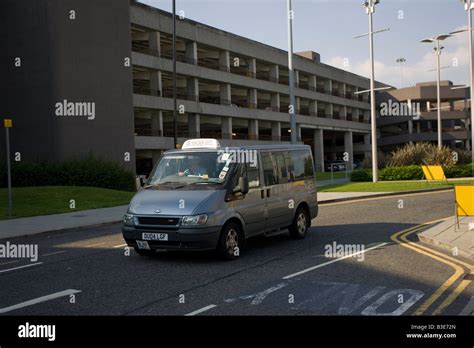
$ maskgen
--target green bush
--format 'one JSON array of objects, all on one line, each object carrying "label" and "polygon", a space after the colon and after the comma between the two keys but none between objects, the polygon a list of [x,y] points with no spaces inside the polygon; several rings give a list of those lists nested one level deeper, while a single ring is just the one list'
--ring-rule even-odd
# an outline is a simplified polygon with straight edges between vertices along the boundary
[{"label": "green bush", "polygon": [[411,165],[413,166],[391,167],[387,167],[379,171],[379,179],[382,181],[410,180],[419,180],[423,178],[423,172],[420,166]]},{"label": "green bush", "polygon": [[464,164],[455,166],[451,167],[447,167],[443,169],[447,178],[454,178],[473,177],[474,175],[474,165],[472,164]]},{"label": "green bush", "polygon": [[[12,162],[12,186],[17,187],[42,186],[84,186],[104,188],[131,191],[135,190],[135,179],[132,173],[128,171],[116,162],[98,159],[91,156],[82,160],[74,160],[57,163],[49,162]],[[0,183],[1,187],[7,187],[7,182],[6,167],[5,163],[0,163]]]},{"label": "green bush", "polygon": [[[419,142],[421,143],[408,144],[391,153],[391,158],[389,162],[389,166],[397,167],[415,165],[442,165],[446,167],[450,167],[456,164],[453,154],[454,150],[448,147],[444,146],[440,149],[435,144]],[[465,159],[465,155],[464,151],[458,152],[458,157],[463,160]]]},{"label": "green bush", "polygon": [[361,170],[356,170],[352,171],[351,176],[351,181],[354,182],[368,182],[372,181],[372,174],[370,170],[366,169],[359,169]]}]

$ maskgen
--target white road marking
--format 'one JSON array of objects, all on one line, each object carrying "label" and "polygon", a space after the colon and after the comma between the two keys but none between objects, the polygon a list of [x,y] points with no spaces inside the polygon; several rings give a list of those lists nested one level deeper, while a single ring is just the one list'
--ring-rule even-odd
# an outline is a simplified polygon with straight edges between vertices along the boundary
[{"label": "white road marking", "polygon": [[[422,291],[410,289],[397,289],[389,292],[385,294],[376,301],[364,309],[361,313],[363,315],[375,316],[379,315],[388,316],[400,316],[421,298],[425,295]],[[408,299],[404,300],[401,304],[398,302],[401,305],[391,312],[379,312],[378,309],[384,304],[390,300],[394,299],[396,303],[397,301],[397,297],[405,294],[409,295]]]},{"label": "white road marking", "polygon": [[45,257],[54,255],[66,252],[64,249],[63,251],[59,251],[55,252],[42,255],[41,256],[41,257]]},{"label": "white road marking", "polygon": [[193,316],[201,313],[211,309],[217,307],[217,305],[212,304],[207,306],[184,315],[187,316]]},{"label": "white road marking", "polygon": [[19,262],[19,260],[14,260],[16,261],[11,261],[3,263],[0,264],[0,266],[3,265],[15,263]]},{"label": "white road marking", "polygon": [[367,251],[375,249],[388,244],[389,243],[382,243],[380,244],[375,246],[364,250],[359,252],[352,253],[342,257],[323,263],[303,270],[286,276],[281,279],[289,279],[314,270],[320,268],[324,267],[328,265],[342,260],[348,258],[367,252]]},{"label": "white road marking", "polygon": [[81,290],[69,289],[63,291],[44,296],[31,300],[24,302],[11,306],[3,308],[0,309],[0,314],[6,313],[11,311],[30,306],[43,302],[62,297],[67,296],[81,292]]},{"label": "white road marking", "polygon": [[113,246],[113,248],[118,248],[123,247],[128,245],[126,244],[123,244],[119,245]]},{"label": "white road marking", "polygon": [[474,296],[472,296],[470,300],[466,306],[464,308],[459,315],[466,316],[470,316],[474,315]]},{"label": "white road marking", "polygon": [[251,305],[258,305],[271,293],[279,290],[284,287],[288,285],[288,283],[281,283],[277,285],[266,290],[255,295],[255,297],[251,303]]},{"label": "white road marking", "polygon": [[19,269],[35,266],[43,264],[43,262],[39,262],[35,263],[22,266],[17,267],[4,270],[0,270],[0,273],[3,273]]}]

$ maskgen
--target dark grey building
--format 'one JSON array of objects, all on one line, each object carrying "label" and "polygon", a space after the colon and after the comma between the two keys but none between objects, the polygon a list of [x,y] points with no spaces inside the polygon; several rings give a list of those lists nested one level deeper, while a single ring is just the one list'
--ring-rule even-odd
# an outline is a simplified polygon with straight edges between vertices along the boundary
[{"label": "dark grey building", "polygon": [[[105,158],[124,163],[129,170],[135,171],[135,151],[133,130],[132,83],[132,67],[125,64],[131,53],[130,30],[130,5],[128,0],[111,0],[89,1],[67,0],[1,0],[0,5],[0,29],[2,36],[0,43],[0,118],[13,118],[11,133],[12,153],[20,152],[23,161],[38,160],[59,161],[74,158],[80,158],[92,153],[97,157]],[[5,146],[4,131],[0,135],[1,149]],[[130,153],[130,161],[125,161],[126,152]],[[66,100],[66,109],[62,111],[59,103],[64,105]],[[5,151],[1,151],[1,156],[5,157]]]}]

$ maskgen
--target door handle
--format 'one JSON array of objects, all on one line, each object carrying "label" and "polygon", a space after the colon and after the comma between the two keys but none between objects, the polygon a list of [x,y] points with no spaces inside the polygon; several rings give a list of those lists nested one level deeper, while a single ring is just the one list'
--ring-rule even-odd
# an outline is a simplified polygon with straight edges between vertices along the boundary
[{"label": "door handle", "polygon": [[271,197],[270,196],[271,189],[269,187],[267,190],[267,197]]},{"label": "door handle", "polygon": [[261,191],[261,199],[264,199],[265,197],[265,191],[263,188]]}]

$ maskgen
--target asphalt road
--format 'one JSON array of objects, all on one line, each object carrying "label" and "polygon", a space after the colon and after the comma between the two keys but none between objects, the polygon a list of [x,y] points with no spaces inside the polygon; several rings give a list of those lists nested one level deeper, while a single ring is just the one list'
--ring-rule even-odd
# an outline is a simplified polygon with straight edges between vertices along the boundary
[{"label": "asphalt road", "polygon": [[[461,313],[474,295],[474,286],[469,282],[465,283],[458,296],[451,295],[462,277],[438,297],[432,299],[455,272],[452,266],[418,250],[411,249],[391,238],[395,233],[423,223],[452,215],[452,193],[433,193],[401,197],[390,197],[320,206],[320,215],[312,221],[312,226],[306,239],[293,241],[286,234],[270,237],[259,237],[249,241],[247,248],[236,261],[221,261],[212,253],[165,252],[153,257],[141,257],[132,250],[127,256],[119,224],[76,230],[71,230],[8,240],[12,244],[38,244],[40,257],[36,263],[26,260],[0,259],[0,315],[248,315],[333,315],[337,314],[364,315],[389,315],[432,314],[437,310],[444,315]],[[354,245],[364,248],[362,254],[341,258],[342,255],[325,256],[326,248],[336,246]],[[415,232],[407,237],[420,245]],[[399,199],[403,199],[403,209],[399,208]]]}]

